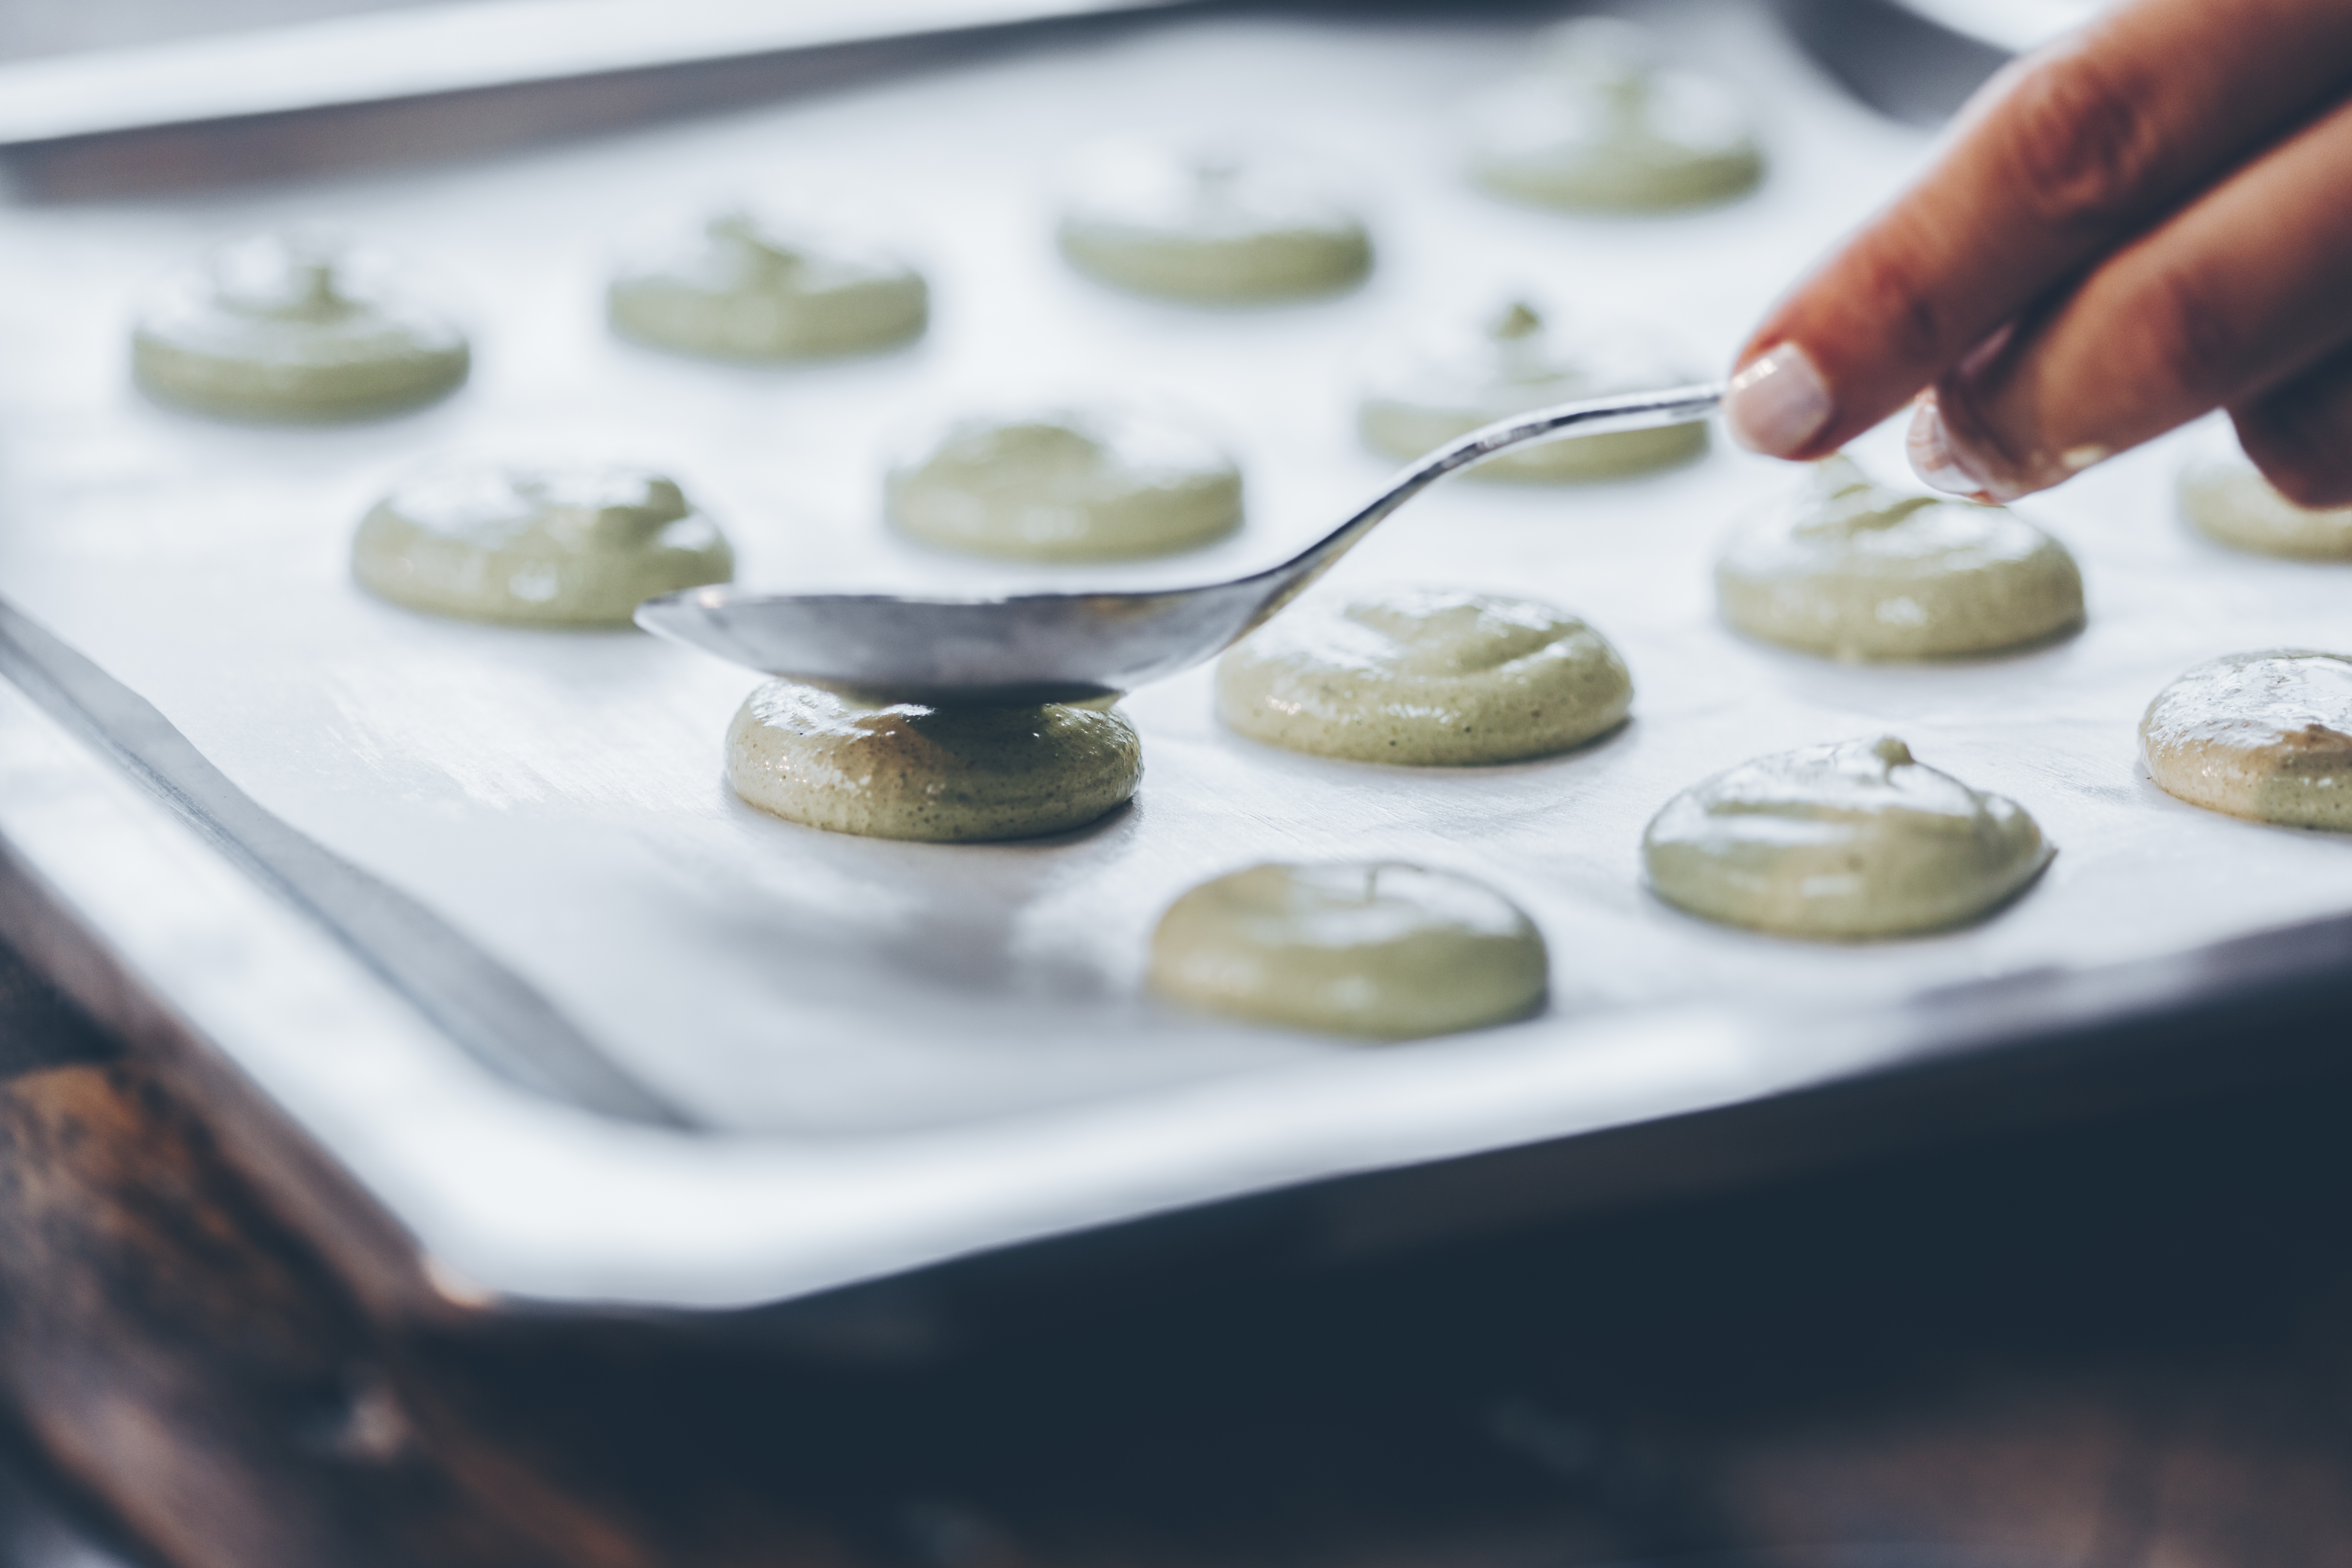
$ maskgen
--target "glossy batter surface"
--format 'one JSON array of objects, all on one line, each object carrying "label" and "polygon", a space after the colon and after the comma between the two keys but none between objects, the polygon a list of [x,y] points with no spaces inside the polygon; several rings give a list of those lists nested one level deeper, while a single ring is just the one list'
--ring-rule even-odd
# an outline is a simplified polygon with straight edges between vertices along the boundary
[{"label": "glossy batter surface", "polygon": [[463,332],[434,309],[406,295],[382,259],[319,239],[267,235],[225,247],[202,265],[165,281],[149,300],[134,324],[131,347],[133,379],[152,397],[204,414],[286,422],[326,422],[388,414],[435,400],[460,385],[469,374],[469,351]]},{"label": "glossy batter surface", "polygon": [[1476,115],[1470,166],[1473,178],[1490,191],[1510,198],[1570,210],[1616,211],[1661,210],[1714,203],[1745,193],[1760,179],[1764,163],[1743,110],[1729,92],[1710,79],[1664,65],[1659,41],[1646,31],[1613,18],[1584,18],[1548,29],[1538,43],[1542,58],[1536,71],[1494,93]]},{"label": "glossy batter surface", "polygon": [[1203,545],[1231,532],[1242,523],[1242,477],[1233,459],[1204,436],[1155,415],[1109,408],[975,417],[954,425],[935,443],[894,465],[887,481],[887,510],[892,524],[911,537],[945,548],[1002,557],[1046,561],[1100,561],[1162,554]]},{"label": "glossy batter surface", "polygon": [[2054,854],[2032,817],[2012,800],[1976,789],[1915,761],[1903,741],[1886,737],[1799,750],[1757,760],[1713,776],[1676,796],[1653,819],[1644,835],[1643,854],[1651,887],[1664,900],[1710,920],[1791,936],[1841,939],[1887,937],[1951,927],[1981,916],[2021,891]]},{"label": "glossy batter surface", "polygon": [[1094,821],[1132,796],[1143,773],[1139,736],[1123,715],[1098,705],[1067,704],[1014,707],[931,707],[779,679],[751,691],[730,725],[725,745],[727,774],[737,795],[757,807],[812,827],[876,837],[940,842],[1013,839],[1063,832]]},{"label": "glossy batter surface", "polygon": [[1985,653],[2034,643],[2080,625],[2084,616],[2080,570],[2063,544],[2008,510],[1892,489],[1874,482],[1842,455],[1815,464],[1809,481],[1794,499],[1733,533],[1715,569],[1718,600],[1724,616],[1742,632],[1786,647],[1848,660],[1902,660]]},{"label": "glossy batter surface", "polygon": [[607,289],[608,320],[616,332],[656,347],[727,359],[783,361],[855,353],[894,346],[920,336],[929,321],[927,282],[913,267],[877,247],[794,226],[742,209],[712,216],[699,231],[623,268]]},{"label": "glossy batter surface", "polygon": [[2140,724],[2141,749],[2151,778],[2168,794],[2210,810],[2259,821],[2314,828],[2352,830],[2352,657],[2304,650],[2271,650],[2217,658],[2183,674],[2152,700]]},{"label": "glossy batter surface", "polygon": [[1316,169],[1287,159],[1192,153],[1147,142],[1121,142],[1091,148],[1073,166],[1057,238],[1071,263],[1101,280],[1139,293],[1198,303],[1238,305],[1332,293],[1360,281],[1372,264],[1371,242],[1363,223]]},{"label": "glossy batter surface", "polygon": [[[1666,355],[1636,342],[1594,340],[1580,343],[1549,326],[1533,303],[1517,300],[1474,326],[1400,342],[1373,360],[1360,410],[1360,428],[1368,444],[1389,456],[1410,460],[1492,421],[1545,405],[1620,392],[1664,388],[1697,379]],[[1577,437],[1519,447],[1465,471],[1472,479],[1558,481],[1613,477],[1654,468],[1693,458],[1706,449],[1706,426],[1695,423],[1658,429]]]},{"label": "glossy batter surface", "polygon": [[1549,963],[1542,939],[1528,918],[1501,895],[1465,877],[1391,862],[1322,865],[1265,864],[1218,878],[1184,893],[1163,915],[1152,940],[1148,980],[1157,993],[1185,1005],[1255,1022],[1374,1039],[1404,1039],[1448,1033],[1519,1019],[1541,1008]]},{"label": "glossy batter surface", "polygon": [[1218,714],[1228,726],[1251,738],[1289,749],[1360,761],[1423,765],[1492,763],[1546,755],[1572,748],[1618,726],[1629,713],[1633,685],[1623,661],[1607,640],[1580,618],[1540,602],[1450,590],[1412,590],[1334,606],[1311,604],[1288,610],[1223,655],[1216,672]]},{"label": "glossy batter surface", "polygon": [[2337,560],[2352,558],[2352,507],[2306,509],[2288,500],[2247,459],[2208,457],[2190,463],[2181,473],[2178,490],[2183,513],[2200,531],[2218,542],[2241,550],[2290,558]]},{"label": "glossy batter surface", "polygon": [[538,469],[457,465],[421,474],[394,489],[366,515],[354,539],[352,563],[356,579],[374,593],[412,608],[473,619],[537,625],[626,625],[639,602],[664,594],[732,578],[733,552],[715,524],[688,503],[676,482],[630,467]]}]

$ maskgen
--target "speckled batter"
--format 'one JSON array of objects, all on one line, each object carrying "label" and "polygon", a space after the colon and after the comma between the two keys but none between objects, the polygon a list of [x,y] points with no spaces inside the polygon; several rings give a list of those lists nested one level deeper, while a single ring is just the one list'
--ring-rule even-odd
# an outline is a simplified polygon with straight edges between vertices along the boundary
[{"label": "speckled batter", "polygon": [[2178,492],[2183,513],[2195,527],[2213,540],[2241,550],[2289,558],[2337,560],[2352,558],[2352,507],[2306,509],[2288,500],[2249,461],[2241,457],[2207,457],[2192,461],[2181,472]]},{"label": "speckled batter", "polygon": [[625,267],[608,286],[608,319],[614,331],[639,342],[678,352],[739,360],[786,361],[872,351],[907,342],[926,330],[929,304],[927,282],[910,265],[874,247],[788,225],[741,209],[714,215],[697,234]]},{"label": "speckled batter", "polygon": [[2084,615],[2080,571],[2063,544],[2006,509],[1895,490],[1876,484],[1842,455],[1818,463],[1799,496],[1733,533],[1717,562],[1716,580],[1721,613],[1739,631],[1783,646],[1849,660],[1920,659],[1991,652],[2034,643],[2081,625]]},{"label": "speckled batter", "polygon": [[1290,749],[1360,761],[1423,765],[1492,763],[1550,754],[1581,744],[1623,722],[1631,707],[1632,685],[1626,666],[1608,641],[1577,616],[1538,602],[1449,590],[1412,590],[1335,606],[1311,604],[1289,610],[1222,656],[1216,673],[1217,710],[1226,725],[1254,739]]},{"label": "speckled batter", "polygon": [[1504,897],[1466,878],[1402,864],[1375,862],[1329,865],[1264,864],[1215,879],[1187,892],[1166,911],[1153,936],[1149,973],[1151,988],[1170,998],[1205,1010],[1277,1026],[1377,1039],[1412,1038],[1479,1027],[1523,1017],[1542,1006],[1549,966],[1544,942],[1530,921]]},{"label": "speckled batter", "polygon": [[1842,939],[1886,937],[1941,929],[1968,921],[2000,905],[2030,883],[2054,854],[2032,817],[2012,800],[1974,789],[1916,761],[1903,741],[1888,737],[1809,748],[1756,760],[1714,776],[1675,797],[1648,826],[1643,848],[1651,886],[1665,900],[1714,921],[1793,936]]},{"label": "speckled batter", "polygon": [[2210,810],[2245,818],[2303,827],[2352,830],[2352,657],[2304,650],[2271,650],[2217,658],[2185,673],[2154,698],[2138,730],[2143,756],[2150,775],[2168,794]]},{"label": "speckled batter", "polygon": [[[1621,392],[1663,388],[1696,379],[1668,357],[1635,342],[1595,340],[1579,343],[1549,328],[1533,303],[1517,300],[1474,326],[1402,342],[1373,359],[1360,409],[1360,428],[1369,446],[1395,458],[1412,459],[1487,423],[1546,405]],[[1669,427],[1569,438],[1519,447],[1465,471],[1470,479],[1550,481],[1600,479],[1645,470],[1694,458],[1707,447],[1706,425],[1692,423]]]},{"label": "speckled batter", "polygon": [[1761,177],[1763,162],[1743,110],[1730,94],[1711,79],[1664,66],[1655,37],[1623,21],[1595,17],[1563,24],[1543,34],[1539,68],[1493,95],[1476,115],[1470,166],[1473,179],[1491,191],[1514,199],[1570,210],[1629,211],[1669,209],[1721,201],[1749,190]]},{"label": "speckled batter", "polygon": [[736,793],[751,805],[793,821],[833,831],[894,839],[955,843],[1030,837],[1069,830],[1096,820],[1132,796],[1142,776],[1140,738],[1124,716],[1101,705],[1060,703],[1021,707],[932,707],[780,679],[755,689],[736,714],[726,737],[726,772]]},{"label": "speckled batter", "polygon": [[377,595],[413,608],[475,619],[539,625],[626,625],[639,602],[660,595],[732,578],[733,552],[714,523],[690,505],[674,481],[632,468],[599,467],[541,470],[485,466],[456,466],[425,472],[398,486],[366,515],[353,541],[352,564],[356,579]]},{"label": "speckled batter", "polygon": [[205,414],[287,422],[325,422],[384,415],[438,399],[463,383],[469,371],[469,351],[462,331],[433,309],[404,295],[380,259],[313,237],[265,236],[226,247],[195,268],[168,279],[147,303],[134,325],[131,347],[133,379],[153,398]]},{"label": "speckled batter", "polygon": [[1370,268],[1372,252],[1365,225],[1315,169],[1286,159],[1199,153],[1143,142],[1122,142],[1092,148],[1074,163],[1058,234],[1060,247],[1072,264],[1099,279],[1140,293],[1196,303],[1237,304],[1270,301],[1329,293],[1356,283]]},{"label": "speckled batter", "polygon": [[1242,477],[1234,462],[1210,439],[1162,417],[1112,407],[977,417],[955,424],[939,440],[894,465],[887,479],[887,515],[897,529],[927,543],[981,554],[1044,561],[1103,561],[1166,553],[1206,544],[1233,531],[1242,521]]}]

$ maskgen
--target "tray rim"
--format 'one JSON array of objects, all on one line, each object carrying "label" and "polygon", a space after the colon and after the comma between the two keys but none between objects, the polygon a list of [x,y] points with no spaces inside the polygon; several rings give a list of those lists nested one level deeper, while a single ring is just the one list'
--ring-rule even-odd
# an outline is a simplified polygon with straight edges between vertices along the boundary
[{"label": "tray rim", "polygon": [[[1927,1138],[1956,1138],[2021,1118],[2085,1112],[2246,1075],[2300,1070],[2323,1037],[2292,1022],[2321,1016],[2328,985],[2352,968],[2352,912],[2111,967],[2030,973],[1923,994],[1901,1004],[1803,1016],[1738,1018],[1716,1011],[1627,1016],[1628,1037],[1676,1029],[1706,1048],[1810,1048],[1822,1070],[1540,1137],[1507,1133],[1486,1143],[1265,1182],[1058,1226],[1018,1227],[961,1246],[914,1249],[770,1291],[543,1291],[466,1278],[434,1238],[450,1216],[403,1212],[338,1150],[332,1117],[272,1091],[266,1047],[300,1052],[303,1031],[342,1028],[387,1050],[460,1060],[449,1039],[309,910],[255,879],[250,862],[165,779],[68,726],[16,671],[0,668],[0,736],[47,749],[39,789],[0,787],[0,931],[93,1018],[187,1089],[237,1159],[387,1314],[446,1321],[529,1321],[581,1315],[763,1323],[765,1332],[856,1352],[872,1301],[901,1319],[909,1281],[956,1279],[1035,1258],[1087,1258],[1123,1233],[1122,1271],[1144,1238],[1192,1227],[1263,1236],[1272,1225],[1291,1260],[1342,1262],[1805,1167]],[[709,1192],[741,1191],[749,1138],[638,1126],[575,1147],[567,1183],[633,1180],[608,1161],[630,1141],[690,1145]],[[573,1113],[467,1065],[497,1105],[472,1128],[477,1140]],[[226,973],[217,946],[170,973],[157,957],[192,929],[232,938]],[[166,919],[163,936],[125,929],[124,899]],[[134,889],[119,886],[126,843],[138,845],[149,873]],[[934,1346],[953,1333],[937,1327],[888,1342]],[[234,1017],[277,1040],[228,1037],[222,1020]],[[252,988],[242,1006],[223,1011],[222,984]]]}]

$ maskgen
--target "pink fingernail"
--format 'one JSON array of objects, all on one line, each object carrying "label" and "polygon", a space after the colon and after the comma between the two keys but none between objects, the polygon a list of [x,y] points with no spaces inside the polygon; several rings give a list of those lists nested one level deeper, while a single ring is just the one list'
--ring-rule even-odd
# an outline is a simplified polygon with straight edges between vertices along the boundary
[{"label": "pink fingernail", "polygon": [[1751,363],[1731,379],[1724,407],[1727,426],[1734,438],[1750,450],[1784,458],[1797,453],[1826,426],[1834,412],[1831,395],[1818,370],[1801,346],[1783,342]]},{"label": "pink fingernail", "polygon": [[1987,482],[1973,472],[1949,440],[1937,405],[1931,394],[1919,399],[1906,436],[1906,454],[1916,476],[1929,487],[1942,492],[1974,499],[1987,499]]}]

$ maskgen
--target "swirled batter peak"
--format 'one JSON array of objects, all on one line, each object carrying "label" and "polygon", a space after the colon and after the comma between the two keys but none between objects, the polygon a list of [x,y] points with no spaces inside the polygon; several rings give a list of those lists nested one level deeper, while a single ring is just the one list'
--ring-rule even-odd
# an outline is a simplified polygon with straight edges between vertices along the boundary
[{"label": "swirled batter peak", "polygon": [[2289,500],[2242,454],[2200,456],[2184,468],[2179,479],[2179,499],[2184,515],[2204,534],[2221,543],[2249,552],[2289,558],[2315,560],[2352,560],[2352,507],[2305,508]]},{"label": "swirled batter peak", "polygon": [[132,370],[139,386],[158,400],[210,415],[286,422],[328,422],[385,415],[437,399],[465,382],[471,363],[466,337],[447,318],[410,293],[383,258],[315,236],[269,235],[225,247],[198,266],[165,280],[142,310],[132,333]]},{"label": "swirled batter peak", "polygon": [[624,268],[607,288],[608,319],[617,333],[649,345],[687,353],[748,361],[787,361],[849,354],[896,346],[919,336],[928,323],[929,296],[925,280],[911,265],[874,244],[746,208],[734,208],[711,216],[694,232],[663,245]]},{"label": "swirled batter peak", "polygon": [[[1401,339],[1372,357],[1358,417],[1366,443],[1389,456],[1411,459],[1493,421],[1547,405],[1621,392],[1664,388],[1696,378],[1669,353],[1626,333],[1580,337],[1550,326],[1534,303],[1524,299],[1508,301],[1484,318]],[[1470,478],[1549,481],[1599,479],[1637,472],[1684,460],[1706,449],[1706,425],[1692,423],[1662,428],[1568,438],[1519,447],[1465,470]]]},{"label": "swirled batter peak", "polygon": [[1643,847],[1651,886],[1665,900],[1711,920],[1794,936],[1839,939],[1885,937],[1947,928],[1975,919],[2016,895],[2040,873],[2053,853],[2032,817],[2011,799],[1981,791],[1916,761],[1905,742],[1892,736],[1803,749],[1759,759],[1716,774],[1675,796],[1647,826]]},{"label": "swirled batter peak", "polygon": [[689,503],[675,481],[640,468],[598,465],[541,468],[463,463],[425,470],[397,486],[365,516],[353,542],[353,571],[358,581],[379,595],[413,608],[467,618],[534,625],[623,626],[644,599],[732,577],[733,552],[715,524]]},{"label": "swirled batter peak", "polygon": [[1624,721],[1633,690],[1624,662],[1607,640],[1580,618],[1541,602],[1452,590],[1423,589],[1394,592],[1340,605],[1309,603],[1286,611],[1222,656],[1215,673],[1218,715],[1236,731],[1270,744],[1356,761],[1428,765],[1494,763],[1549,754],[1580,745]]},{"label": "swirled batter peak", "polygon": [[1139,293],[1202,304],[1247,304],[1327,294],[1353,285],[1370,268],[1372,249],[1365,226],[1324,173],[1301,159],[1178,148],[1149,142],[1119,141],[1091,147],[1073,161],[1058,234],[1060,247],[1073,265],[1104,281]]},{"label": "swirled batter peak", "polygon": [[1310,865],[1265,864],[1220,877],[1184,893],[1164,914],[1153,936],[1148,978],[1159,994],[1192,1006],[1255,1022],[1376,1039],[1407,1039],[1486,1026],[1526,1016],[1541,1007],[1548,984],[1548,956],[1541,937],[1528,917],[1502,895],[1465,877],[1391,861]]},{"label": "swirled batter peak", "polygon": [[979,415],[958,422],[893,465],[887,482],[887,517],[900,531],[929,544],[981,554],[1044,561],[1104,561],[1160,554],[1198,547],[1231,533],[1242,521],[1242,475],[1232,458],[1212,440],[1181,423],[1156,413],[1106,405]]},{"label": "swirled batter peak", "polygon": [[2083,579],[2074,558],[2057,540],[2009,510],[1882,487],[1843,455],[1814,464],[1810,479],[1794,497],[1733,532],[1717,559],[1715,583],[1725,618],[1744,633],[1790,647],[1849,660],[1924,659],[1987,653],[2036,643],[2078,626],[2084,618]]},{"label": "swirled batter peak", "polygon": [[1654,34],[1614,18],[1591,17],[1561,24],[1542,35],[1538,68],[1494,93],[1476,113],[1470,168],[1474,180],[1498,195],[1546,206],[1589,211],[1661,210],[1717,202],[1748,191],[1761,176],[1763,162],[1744,111],[1730,93],[1713,80],[1664,64],[1663,48]]}]

